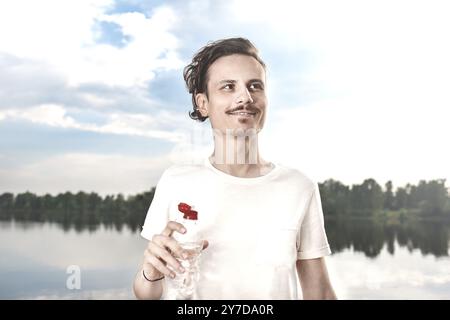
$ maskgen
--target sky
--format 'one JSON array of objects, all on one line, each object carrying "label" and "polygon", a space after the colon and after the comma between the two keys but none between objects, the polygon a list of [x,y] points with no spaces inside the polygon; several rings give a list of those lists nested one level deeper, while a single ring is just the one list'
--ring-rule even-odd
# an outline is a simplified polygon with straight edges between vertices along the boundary
[{"label": "sky", "polygon": [[202,0],[146,1],[128,0],[34,1],[0,1],[0,193],[30,191],[38,194],[83,191],[103,194],[133,194],[148,190],[156,184],[163,170],[174,164],[198,160],[212,152],[212,136],[209,122],[201,123],[190,120],[191,100],[182,78],[182,70],[190,61],[195,52],[210,41],[237,36],[248,38],[257,46],[267,66],[268,117],[259,138],[263,158],[298,169],[318,183],[331,178],[349,185],[362,183],[364,179],[373,178],[382,186],[390,179],[396,187],[425,180],[450,179],[449,123],[450,93],[450,18],[450,3],[446,1],[320,1],[255,1],[251,0],[209,1]]}]

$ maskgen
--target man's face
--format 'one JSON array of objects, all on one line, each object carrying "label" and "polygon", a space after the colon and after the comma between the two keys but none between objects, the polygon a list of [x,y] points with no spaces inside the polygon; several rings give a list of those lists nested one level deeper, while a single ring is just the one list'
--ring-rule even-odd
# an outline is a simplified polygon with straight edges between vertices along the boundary
[{"label": "man's face", "polygon": [[213,129],[218,130],[224,133],[228,130],[243,129],[243,130],[254,129],[258,132],[262,129],[265,121],[267,99],[265,92],[265,71],[261,64],[254,58],[246,55],[234,54],[235,55],[225,56],[218,59],[209,67],[207,89],[208,87],[208,99],[205,94],[197,94],[197,103],[202,115],[208,114]]}]

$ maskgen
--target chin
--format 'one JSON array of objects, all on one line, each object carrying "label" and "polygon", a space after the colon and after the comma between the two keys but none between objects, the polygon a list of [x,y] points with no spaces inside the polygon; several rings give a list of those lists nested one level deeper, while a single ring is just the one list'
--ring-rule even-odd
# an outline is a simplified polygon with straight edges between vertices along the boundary
[{"label": "chin", "polygon": [[250,136],[253,134],[258,134],[260,130],[260,128],[258,128],[251,126],[240,126],[242,127],[233,128],[233,134],[236,136]]}]

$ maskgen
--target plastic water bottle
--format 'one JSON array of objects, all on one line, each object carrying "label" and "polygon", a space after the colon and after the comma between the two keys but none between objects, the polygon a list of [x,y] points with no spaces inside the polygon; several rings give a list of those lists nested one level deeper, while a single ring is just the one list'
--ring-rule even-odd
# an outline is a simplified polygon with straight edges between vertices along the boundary
[{"label": "plastic water bottle", "polygon": [[186,233],[182,234],[175,232],[173,235],[174,239],[178,241],[184,252],[187,253],[187,258],[176,256],[185,270],[185,273],[177,273],[175,279],[171,280],[173,286],[176,291],[175,299],[180,300],[188,300],[192,299],[195,291],[199,275],[199,257],[201,253],[203,243],[200,237],[198,223],[198,212],[191,206],[185,203],[181,203],[177,206],[180,212],[180,218],[176,220],[186,228]]}]

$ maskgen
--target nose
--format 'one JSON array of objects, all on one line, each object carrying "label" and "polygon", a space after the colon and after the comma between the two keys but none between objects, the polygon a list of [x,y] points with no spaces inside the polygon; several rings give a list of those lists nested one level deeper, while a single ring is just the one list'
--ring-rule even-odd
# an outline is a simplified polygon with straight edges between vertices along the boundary
[{"label": "nose", "polygon": [[236,104],[240,105],[241,104],[246,104],[253,103],[253,99],[248,89],[246,87],[242,89],[244,90],[240,90],[238,96],[237,94]]}]

